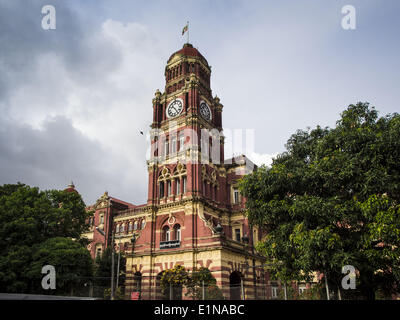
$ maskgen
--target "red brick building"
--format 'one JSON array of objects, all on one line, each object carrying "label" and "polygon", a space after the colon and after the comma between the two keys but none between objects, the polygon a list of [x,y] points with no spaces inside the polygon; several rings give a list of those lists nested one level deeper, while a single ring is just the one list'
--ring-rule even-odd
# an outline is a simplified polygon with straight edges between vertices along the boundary
[{"label": "red brick building", "polygon": [[[148,161],[148,203],[137,206],[109,196],[107,192],[90,208],[95,211],[94,219],[90,220],[92,230],[86,236],[92,240],[89,249],[93,257],[102,252],[111,242],[113,231],[117,248],[124,250],[127,257],[126,296],[140,288],[142,299],[162,299],[159,280],[161,272],[178,264],[191,271],[203,266],[211,271],[226,299],[253,299],[266,297],[265,284],[268,280],[267,275],[260,266],[265,260],[255,252],[253,246],[260,238],[260,232],[250,225],[245,215],[245,199],[241,197],[237,187],[238,180],[256,166],[244,156],[228,160],[224,160],[224,138],[222,130],[222,116],[223,106],[217,96],[213,97],[210,85],[211,69],[206,59],[190,44],[185,44],[183,48],[171,55],[167,62],[164,75],[166,82],[164,93],[157,90],[153,101],[153,117],[151,127],[151,155]],[[136,240],[133,247],[131,240],[134,234]]]}]

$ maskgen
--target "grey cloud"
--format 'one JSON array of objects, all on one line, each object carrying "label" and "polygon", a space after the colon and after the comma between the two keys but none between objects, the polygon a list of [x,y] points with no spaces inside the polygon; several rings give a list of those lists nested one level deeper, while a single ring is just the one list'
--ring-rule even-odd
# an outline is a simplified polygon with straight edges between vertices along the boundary
[{"label": "grey cloud", "polygon": [[56,16],[57,26],[56,30],[42,30],[41,23],[43,16],[41,12],[42,6],[49,4],[49,1],[24,1],[20,0],[6,1],[0,1],[0,42],[1,46],[0,53],[0,103],[4,107],[12,89],[35,79],[35,67],[39,59],[45,54],[52,53],[63,63],[74,80],[86,84],[98,81],[101,74],[106,74],[108,70],[115,68],[119,63],[119,51],[109,43],[93,41],[95,25],[90,21],[90,15],[83,16],[79,11],[71,9],[66,1],[50,1],[56,9]]},{"label": "grey cloud", "polygon": [[[12,121],[0,120],[0,184],[21,182],[44,189],[64,189],[71,179],[75,182],[78,191],[83,191],[82,195],[87,204],[92,204],[108,187],[111,194],[116,197],[122,197],[128,201],[136,194],[144,195],[140,185],[135,185],[125,178],[130,175],[120,164],[116,156],[103,148],[99,142],[90,140],[74,129],[70,121],[63,117],[56,117],[45,122],[42,130],[36,130],[26,125],[20,125]],[[60,185],[61,181],[65,185]]]}]

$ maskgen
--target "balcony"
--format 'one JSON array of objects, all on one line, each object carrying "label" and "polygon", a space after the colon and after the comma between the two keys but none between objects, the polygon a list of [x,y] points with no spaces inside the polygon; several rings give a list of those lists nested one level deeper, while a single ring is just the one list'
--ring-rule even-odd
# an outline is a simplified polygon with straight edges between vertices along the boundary
[{"label": "balcony", "polygon": [[180,247],[180,240],[174,240],[170,241],[161,241],[160,244],[160,249],[164,249],[175,248]]}]

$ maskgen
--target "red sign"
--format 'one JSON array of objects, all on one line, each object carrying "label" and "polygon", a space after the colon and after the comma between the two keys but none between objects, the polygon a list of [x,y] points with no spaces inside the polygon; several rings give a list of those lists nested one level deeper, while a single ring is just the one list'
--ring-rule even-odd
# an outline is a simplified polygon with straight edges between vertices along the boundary
[{"label": "red sign", "polygon": [[140,292],[131,292],[131,300],[139,300]]}]

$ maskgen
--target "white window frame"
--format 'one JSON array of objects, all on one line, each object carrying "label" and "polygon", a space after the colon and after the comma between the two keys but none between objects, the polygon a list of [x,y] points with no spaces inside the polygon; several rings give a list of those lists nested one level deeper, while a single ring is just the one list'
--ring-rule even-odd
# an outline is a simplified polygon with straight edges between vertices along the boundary
[{"label": "white window frame", "polygon": [[187,179],[185,175],[183,178],[182,176],[182,186],[183,192],[182,192],[183,194],[186,193],[186,187]]},{"label": "white window frame", "polygon": [[272,286],[271,289],[271,297],[274,298],[278,298],[279,292],[279,287],[277,286]]},{"label": "white window frame", "polygon": [[176,137],[172,137],[171,140],[171,153],[174,154],[177,152],[177,141]]},{"label": "white window frame", "polygon": [[233,203],[235,204],[239,204],[240,202],[240,193],[238,188],[236,187],[234,187],[233,190]]},{"label": "white window frame", "polygon": [[171,180],[169,180],[166,182],[167,188],[167,197],[168,197],[172,194],[172,190],[170,189],[172,189],[172,185]]},{"label": "white window frame", "polygon": [[169,154],[169,140],[166,138],[164,141],[164,156],[168,156]]},{"label": "white window frame", "polygon": [[185,137],[182,131],[179,135],[179,151],[183,151],[184,145]]}]

